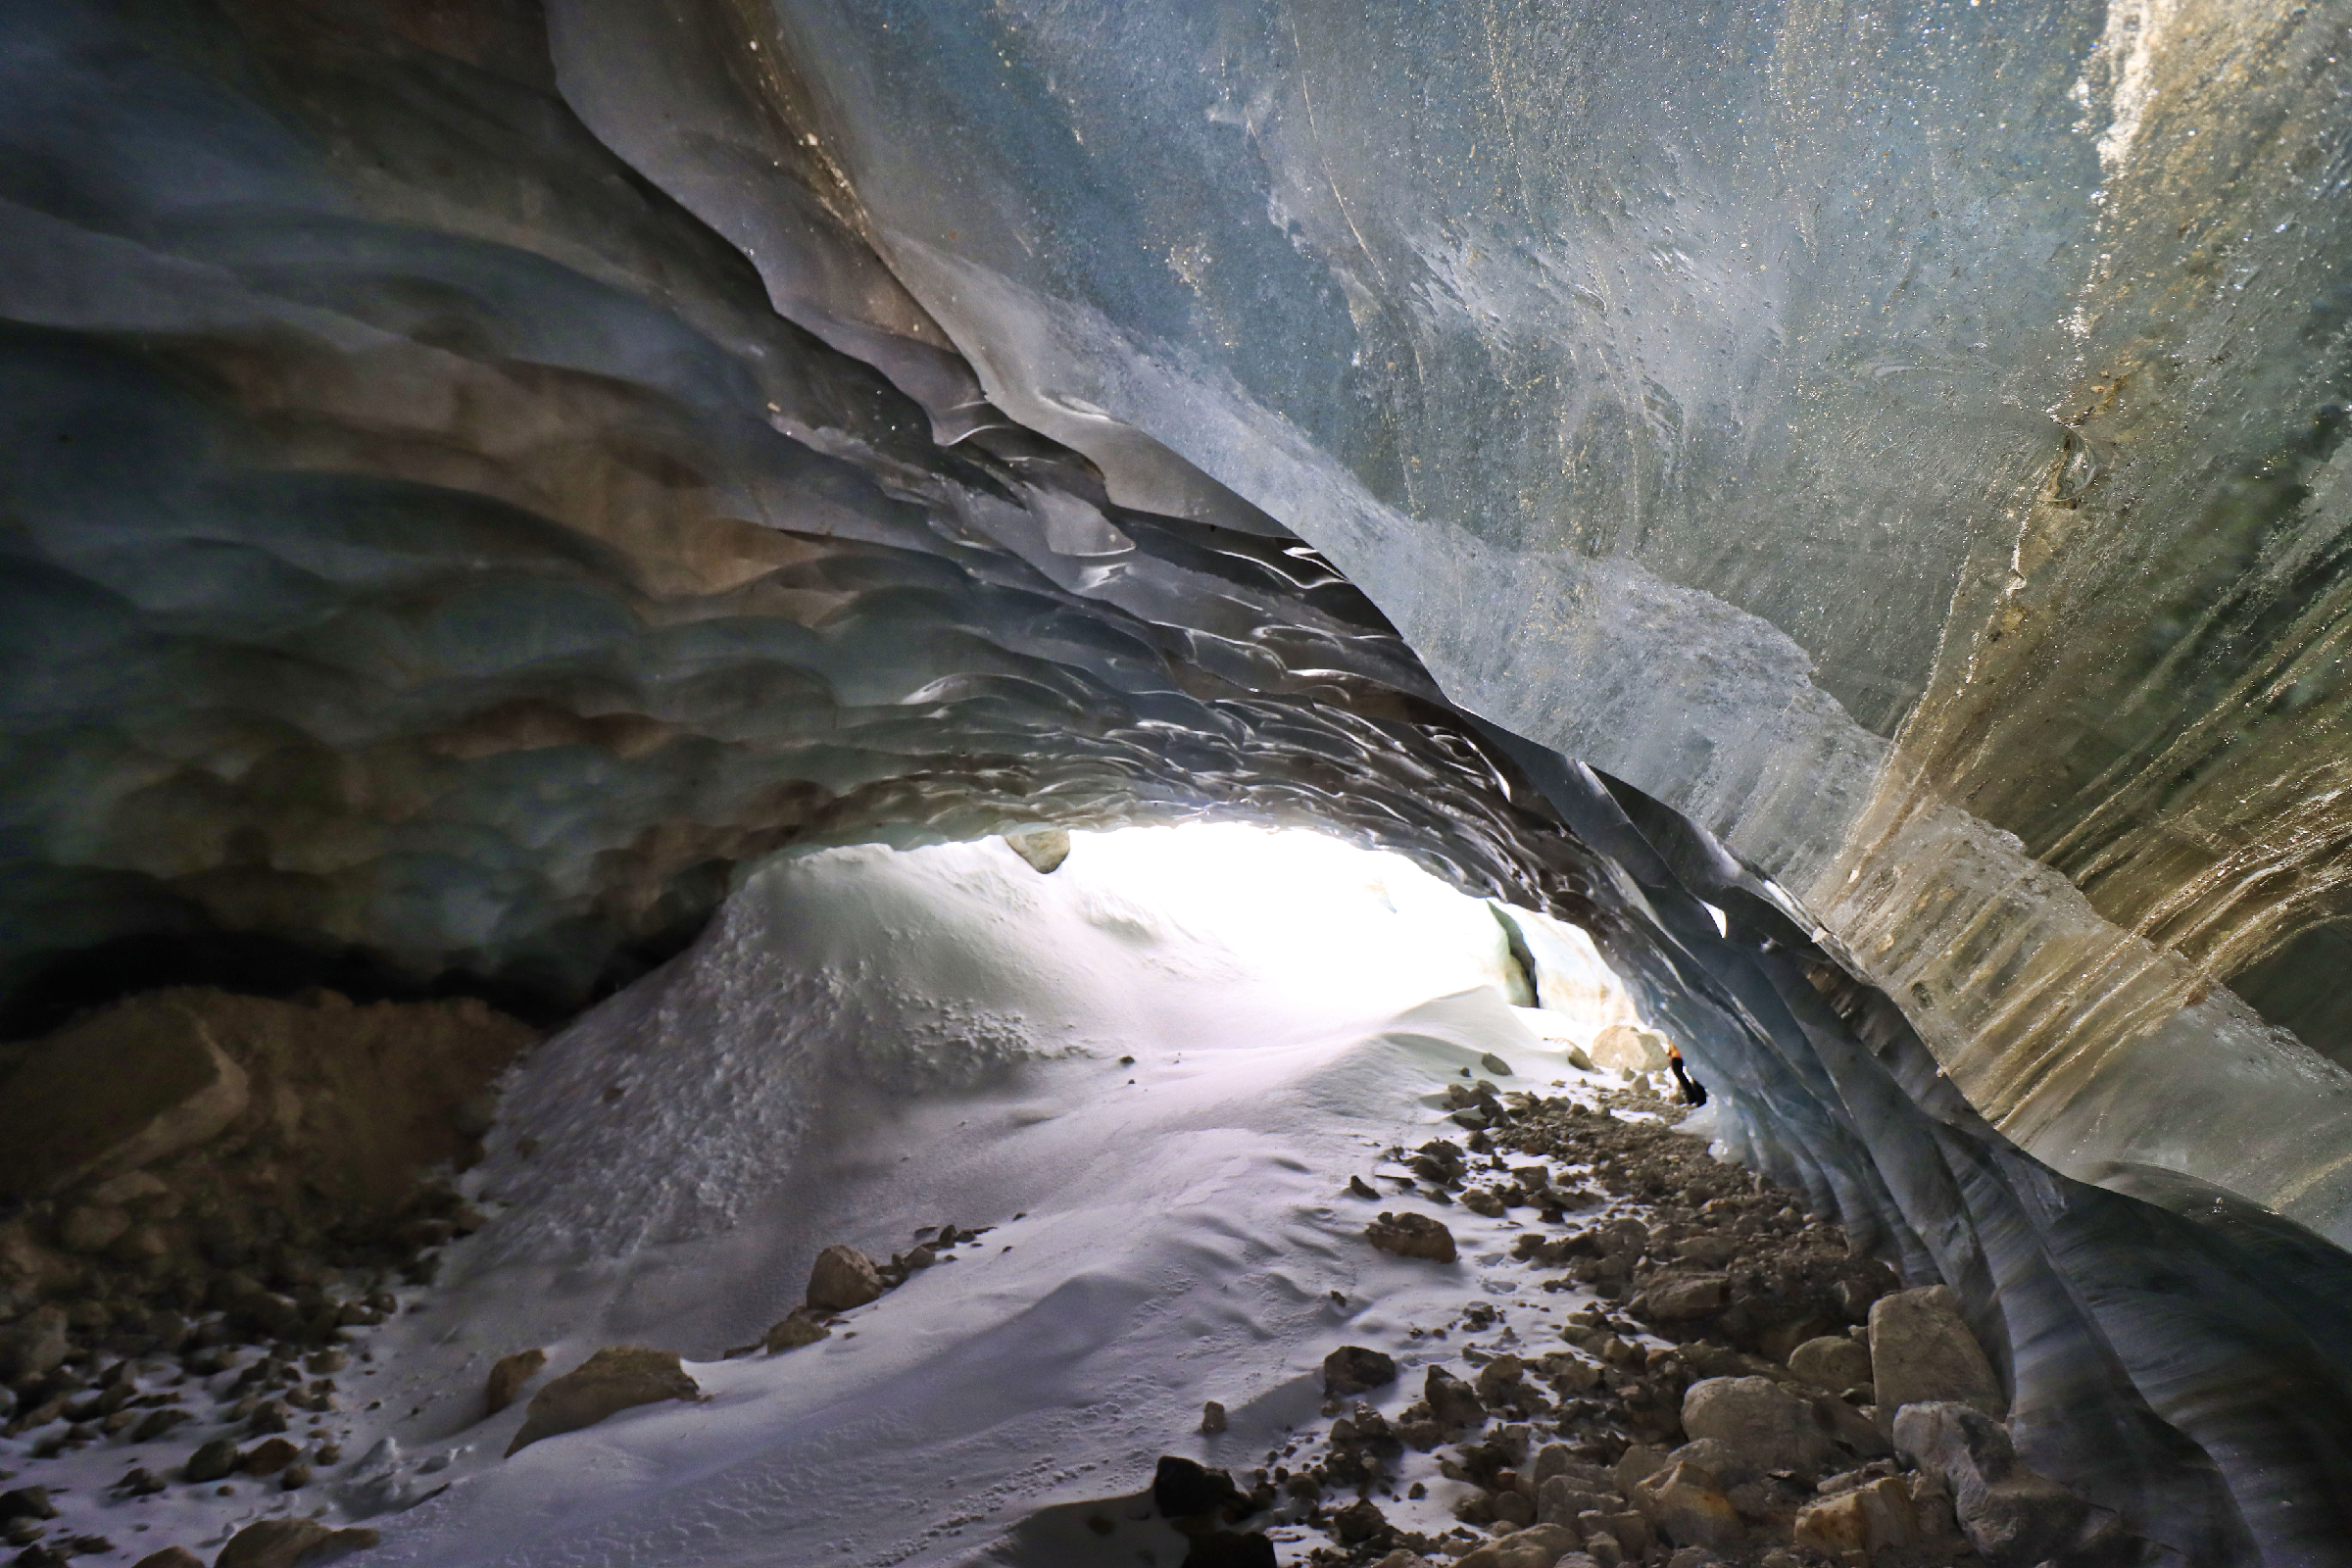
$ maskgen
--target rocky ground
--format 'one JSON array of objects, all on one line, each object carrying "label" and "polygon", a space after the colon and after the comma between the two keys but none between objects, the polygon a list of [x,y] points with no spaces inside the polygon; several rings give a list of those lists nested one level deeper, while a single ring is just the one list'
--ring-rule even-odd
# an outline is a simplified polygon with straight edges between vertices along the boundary
[{"label": "rocky ground", "polygon": [[[475,1157],[494,1109],[490,1083],[537,1032],[473,1001],[358,1005],[327,992],[288,1002],[185,988],[148,994],[107,1008],[44,1039],[0,1050],[0,1537],[21,1568],[53,1568],[76,1557],[150,1560],[165,1568],[200,1560],[177,1544],[158,1555],[144,1540],[189,1517],[188,1499],[285,1494],[289,1514],[317,1488],[368,1486],[370,1455],[348,1451],[349,1417],[369,1407],[368,1333],[434,1275],[438,1248],[484,1223],[447,1179]],[[281,1524],[219,1558],[228,1568],[257,1568],[357,1548],[368,1534]],[[69,1474],[81,1492],[96,1455],[107,1455],[123,1540],[56,1525]]]}]

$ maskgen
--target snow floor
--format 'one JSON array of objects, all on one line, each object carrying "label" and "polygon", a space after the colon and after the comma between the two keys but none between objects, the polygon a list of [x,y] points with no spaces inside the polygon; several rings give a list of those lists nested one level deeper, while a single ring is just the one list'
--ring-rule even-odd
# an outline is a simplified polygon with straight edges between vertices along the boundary
[{"label": "snow floor", "polygon": [[[1319,1418],[1321,1358],[1342,1343],[1388,1348],[1409,1372],[1374,1401],[1392,1414],[1418,1393],[1417,1365],[1459,1358],[1465,1339],[1433,1337],[1482,1296],[1504,1314],[1477,1343],[1559,1348],[1550,1326],[1591,1301],[1581,1292],[1527,1298],[1503,1260],[1517,1224],[1413,1199],[1348,1197],[1387,1147],[1446,1135],[1441,1089],[1491,1052],[1511,1064],[1501,1089],[1602,1085],[1564,1066],[1563,1050],[1633,1013],[1580,932],[1542,926],[1539,987],[1569,1009],[1533,1012],[1504,1002],[1506,948],[1491,911],[1400,860],[1307,835],[1211,827],[1081,836],[1061,868],[1042,876],[998,840],[918,850],[842,849],[774,863],[748,882],[693,952],[545,1044],[515,1069],[488,1159],[465,1180],[494,1216],[386,1326],[359,1333],[334,1417],[347,1464],[295,1494],[250,1481],[122,1500],[105,1492],[132,1464],[174,1464],[212,1430],[188,1425],[152,1451],[105,1444],[40,1466],[74,1528],[108,1535],[124,1562],[173,1541],[208,1551],[251,1519],[292,1511],[382,1530],[367,1564],[886,1565],[1138,1563],[1143,1525],[1106,1542],[1080,1528],[1081,1504],[1141,1492],[1163,1451],[1245,1472]],[[501,1459],[527,1401],[479,1420],[487,1367],[510,1350],[544,1346],[552,1377],[623,1341],[679,1349],[708,1399],[642,1407]],[[799,1302],[813,1253],[836,1241],[886,1258],[940,1223],[994,1229],[797,1351],[725,1359]],[[1374,1252],[1361,1229],[1383,1207],[1436,1213],[1456,1232],[1463,1259],[1449,1267]],[[1426,1503],[1382,1503],[1398,1524],[1442,1531],[1454,1484],[1429,1480]],[[1230,1412],[1224,1435],[1198,1432],[1208,1399]]]}]

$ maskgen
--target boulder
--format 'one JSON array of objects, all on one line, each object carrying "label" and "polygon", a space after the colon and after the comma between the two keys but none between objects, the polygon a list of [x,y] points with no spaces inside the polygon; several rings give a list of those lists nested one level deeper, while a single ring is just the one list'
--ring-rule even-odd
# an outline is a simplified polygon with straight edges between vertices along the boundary
[{"label": "boulder", "polygon": [[1478,1371],[1474,1386],[1483,1403],[1490,1406],[1511,1403],[1522,1394],[1526,1365],[1518,1356],[1505,1353],[1495,1356]]},{"label": "boulder", "polygon": [[1332,1351],[1323,1359],[1322,1370],[1325,1392],[1331,1396],[1348,1396],[1394,1383],[1398,1375],[1394,1358],[1382,1352],[1357,1346],[1344,1346]]},{"label": "boulder", "polygon": [[813,1262],[807,1292],[807,1306],[824,1312],[846,1311],[877,1299],[885,1291],[878,1265],[863,1253],[846,1246],[836,1245],[825,1248]]},{"label": "boulder", "polygon": [[1721,1443],[1744,1461],[1750,1474],[1784,1470],[1816,1475],[1835,1453],[1832,1437],[1810,1404],[1765,1377],[1710,1378],[1691,1385],[1683,1398],[1682,1427],[1692,1441],[1711,1439]]},{"label": "boulder", "polygon": [[1801,1508],[1793,1525],[1793,1544],[1840,1561],[1850,1552],[1869,1558],[1884,1550],[1913,1545],[1921,1539],[1908,1489],[1900,1478],[1885,1477]]},{"label": "boulder", "polygon": [[677,1353],[634,1345],[602,1348],[578,1368],[547,1384],[530,1401],[524,1422],[506,1450],[508,1456],[542,1439],[586,1428],[627,1408],[672,1399],[693,1400],[702,1397],[700,1388],[683,1369]]},{"label": "boulder", "polygon": [[1899,1407],[1916,1402],[1958,1401],[1970,1404],[1997,1420],[2006,1413],[2006,1402],[1987,1357],[1960,1314],[1957,1298],[1943,1285],[1886,1295],[1872,1305],[1869,1315],[1869,1354],[1873,1366],[1875,1401],[1883,1422],[1890,1422]]},{"label": "boulder", "polygon": [[1183,1456],[1163,1455],[1157,1461],[1151,1490],[1154,1507],[1164,1519],[1201,1518],[1242,1511],[1245,1499],[1225,1470],[1211,1469]]},{"label": "boulder", "polygon": [[1656,1032],[1635,1025],[1619,1023],[1604,1028],[1597,1034],[1588,1054],[1592,1062],[1600,1069],[1642,1072],[1666,1070],[1669,1062],[1666,1041]]},{"label": "boulder", "polygon": [[245,1110],[250,1094],[246,1072],[222,1053],[202,1021],[184,1007],[110,1008],[43,1040],[0,1084],[0,1103],[10,1107],[11,1136],[0,1142],[0,1198],[30,1198],[125,1173],[210,1140]]},{"label": "boulder", "polygon": [[1535,1524],[1474,1549],[1455,1561],[1455,1568],[1554,1568],[1559,1559],[1581,1544],[1574,1529],[1556,1524]]},{"label": "boulder", "polygon": [[1896,1449],[1948,1489],[1961,1529],[1976,1551],[1996,1568],[2028,1568],[2054,1559],[2074,1568],[2091,1568],[2131,1560],[2137,1544],[2114,1513],[2091,1504],[2061,1485],[2027,1468],[2017,1457],[2008,1432],[1975,1406],[1951,1400],[1908,1404],[1893,1419]]},{"label": "boulder", "polygon": [[1687,1463],[1695,1465],[1712,1475],[1727,1489],[1755,1480],[1765,1472],[1753,1459],[1716,1438],[1702,1438],[1683,1445],[1668,1454],[1669,1463]]},{"label": "boulder", "polygon": [[1486,1419],[1486,1410],[1476,1392],[1468,1384],[1436,1366],[1430,1366],[1425,1376],[1424,1397],[1433,1417],[1441,1426],[1452,1428],[1477,1426]]},{"label": "boulder", "polygon": [[1071,849],[1071,840],[1067,831],[1059,828],[1033,828],[1026,831],[1004,835],[1004,841],[1011,850],[1041,874],[1051,874],[1066,860]]},{"label": "boulder", "polygon": [[547,1355],[543,1348],[531,1348],[509,1354],[494,1364],[488,1375],[485,1388],[486,1415],[495,1415],[512,1404],[522,1389],[546,1365]]},{"label": "boulder", "polygon": [[43,1305],[0,1332],[0,1382],[50,1372],[63,1362],[71,1349],[68,1316],[63,1308],[55,1304]]},{"label": "boulder", "polygon": [[1633,1499],[1651,1527],[1671,1544],[1722,1550],[1738,1545],[1745,1534],[1738,1513],[1713,1475],[1693,1464],[1674,1463],[1639,1483],[1633,1490]]},{"label": "boulder", "polygon": [[236,1442],[229,1438],[219,1438],[207,1442],[194,1450],[183,1469],[184,1479],[193,1484],[213,1483],[226,1478],[236,1467],[240,1453]]},{"label": "boulder", "polygon": [[1455,1262],[1458,1254],[1453,1235],[1447,1227],[1433,1218],[1412,1212],[1397,1214],[1385,1211],[1366,1228],[1366,1238],[1374,1248],[1401,1256],[1425,1258],[1446,1263]]},{"label": "boulder", "polygon": [[203,1561],[193,1552],[182,1546],[172,1545],[151,1553],[139,1559],[133,1568],[205,1568]]},{"label": "boulder", "polygon": [[238,1468],[255,1477],[266,1477],[282,1472],[298,1460],[301,1452],[294,1443],[283,1437],[272,1437],[259,1444],[239,1457]]},{"label": "boulder", "polygon": [[1687,1323],[1723,1311],[1730,1301],[1730,1281],[1723,1274],[1699,1274],[1656,1280],[1649,1285],[1639,1307],[1640,1314],[1657,1323]]},{"label": "boulder", "polygon": [[1537,1483],[1536,1517],[1542,1523],[1571,1526],[1587,1512],[1611,1513],[1620,1506],[1619,1499],[1611,1493],[1594,1489],[1568,1475],[1552,1475]]},{"label": "boulder", "polygon": [[230,1539],[216,1560],[216,1568],[311,1568],[375,1545],[381,1538],[376,1531],[366,1529],[333,1529],[311,1519],[270,1519],[246,1527]]},{"label": "boulder", "polygon": [[777,1353],[816,1343],[830,1336],[830,1329],[821,1317],[806,1308],[796,1308],[768,1330],[761,1343],[761,1348],[770,1353]]},{"label": "boulder", "polygon": [[1611,1473],[1616,1492],[1631,1498],[1635,1487],[1643,1480],[1667,1468],[1670,1462],[1665,1450],[1646,1445],[1637,1444],[1628,1447],[1612,1468]]},{"label": "boulder", "polygon": [[1864,1345],[1848,1336],[1837,1335],[1814,1338],[1798,1345],[1788,1357],[1788,1366],[1796,1379],[1834,1394],[1857,1387],[1869,1388],[1873,1382],[1873,1368],[1870,1353]]}]

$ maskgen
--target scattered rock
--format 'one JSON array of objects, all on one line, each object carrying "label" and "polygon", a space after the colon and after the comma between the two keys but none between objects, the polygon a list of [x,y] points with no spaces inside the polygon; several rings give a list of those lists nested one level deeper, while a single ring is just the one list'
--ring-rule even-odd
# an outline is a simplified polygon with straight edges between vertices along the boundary
[{"label": "scattered rock", "polygon": [[1857,1387],[1868,1388],[1873,1384],[1873,1367],[1868,1348],[1846,1335],[1817,1337],[1798,1346],[1788,1357],[1788,1369],[1794,1376],[1816,1387],[1836,1394]]},{"label": "scattered rock", "polygon": [[1901,1405],[1949,1400],[1969,1403],[1996,1420],[2006,1413],[2006,1403],[1988,1359],[1959,1312],[1957,1297],[1941,1285],[1887,1295],[1872,1304],[1869,1314],[1869,1353],[1874,1371],[1875,1400],[1883,1422],[1890,1422]]},{"label": "scattered rock", "polygon": [[2136,1543],[2113,1512],[2094,1506],[2060,1484],[2029,1469],[2017,1458],[2008,1432],[1976,1406],[1956,1400],[1908,1404],[1894,1417],[1893,1428],[1897,1450],[1949,1489],[1962,1531],[1975,1550],[1998,1568],[2029,1568],[2053,1558],[2073,1568],[2125,1561]]},{"label": "scattered rock", "polygon": [[250,1525],[233,1536],[219,1555],[215,1568],[311,1568],[376,1545],[381,1538],[376,1531],[366,1529],[332,1529],[314,1520],[272,1518]]},{"label": "scattered rock", "polygon": [[232,1438],[220,1438],[207,1442],[194,1450],[184,1467],[183,1473],[186,1481],[192,1484],[209,1484],[226,1478],[236,1467],[239,1456],[238,1446]]},{"label": "scattered rock", "polygon": [[1794,1544],[1841,1562],[1851,1553],[1860,1553],[1866,1560],[1886,1549],[1912,1545],[1920,1539],[1909,1491],[1899,1478],[1882,1477],[1867,1484],[1807,1506],[1799,1511],[1793,1527]]},{"label": "scattered rock", "polygon": [[1334,1396],[1350,1396],[1394,1383],[1398,1375],[1396,1363],[1387,1353],[1357,1346],[1344,1346],[1330,1352],[1321,1364],[1326,1395]]},{"label": "scattered rock", "polygon": [[486,1408],[485,1416],[494,1416],[512,1404],[522,1389],[546,1365],[547,1357],[544,1348],[533,1348],[510,1353],[494,1364],[487,1377],[485,1393]]},{"label": "scattered rock", "polygon": [[824,1312],[843,1312],[878,1299],[885,1290],[878,1265],[863,1253],[846,1246],[836,1245],[825,1248],[813,1262],[807,1292],[807,1306]]},{"label": "scattered rock", "polygon": [[1514,1075],[1510,1064],[1492,1052],[1481,1055],[1480,1064],[1483,1069],[1499,1077]]},{"label": "scattered rock", "polygon": [[766,1332],[760,1347],[770,1353],[777,1353],[815,1343],[829,1337],[831,1330],[821,1317],[806,1308],[796,1308]]},{"label": "scattered rock", "polygon": [[682,1367],[677,1353],[635,1345],[602,1348],[578,1368],[547,1384],[530,1401],[524,1422],[506,1450],[508,1457],[541,1439],[586,1428],[633,1406],[673,1399],[692,1400],[702,1397],[700,1388]]},{"label": "scattered rock", "polygon": [[1435,1219],[1413,1212],[1398,1214],[1385,1211],[1366,1228],[1366,1237],[1373,1247],[1399,1256],[1425,1258],[1445,1263],[1456,1262],[1458,1256],[1454,1237],[1448,1228]]},{"label": "scattered rock", "polygon": [[1455,1568],[1553,1568],[1560,1558],[1580,1545],[1575,1530],[1555,1524],[1536,1524],[1476,1548],[1456,1560]]},{"label": "scattered rock", "polygon": [[1835,1452],[1832,1438],[1810,1404],[1765,1377],[1710,1378],[1692,1384],[1684,1396],[1681,1425],[1692,1440],[1713,1439],[1740,1456],[1754,1475],[1782,1469],[1807,1475],[1818,1474]]},{"label": "scattered rock", "polygon": [[1227,1413],[1224,1406],[1218,1401],[1204,1401],[1200,1431],[1204,1435],[1217,1435],[1227,1431]]},{"label": "scattered rock", "polygon": [[1712,1475],[1694,1465],[1677,1462],[1640,1482],[1630,1494],[1648,1522],[1672,1544],[1722,1550],[1739,1545],[1745,1533],[1737,1511]]}]

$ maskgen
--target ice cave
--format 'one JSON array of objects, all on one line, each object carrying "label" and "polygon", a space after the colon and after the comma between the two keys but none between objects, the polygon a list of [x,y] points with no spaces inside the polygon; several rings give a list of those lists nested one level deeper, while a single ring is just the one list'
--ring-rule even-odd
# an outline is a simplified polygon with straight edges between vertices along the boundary
[{"label": "ice cave", "polygon": [[2352,0],[18,0],[0,18],[0,1556],[26,1568],[2352,1568]]}]

